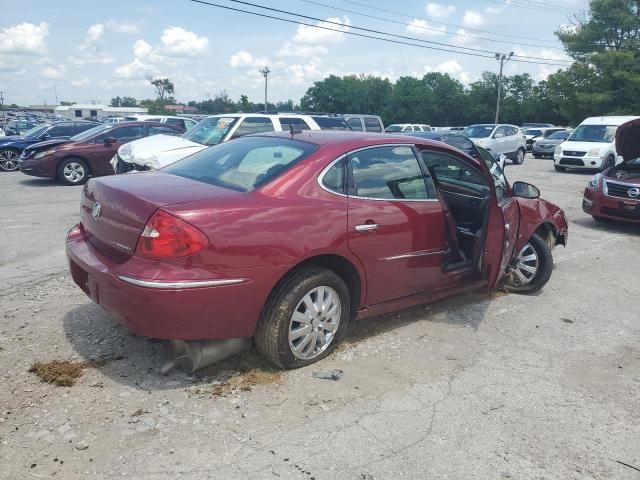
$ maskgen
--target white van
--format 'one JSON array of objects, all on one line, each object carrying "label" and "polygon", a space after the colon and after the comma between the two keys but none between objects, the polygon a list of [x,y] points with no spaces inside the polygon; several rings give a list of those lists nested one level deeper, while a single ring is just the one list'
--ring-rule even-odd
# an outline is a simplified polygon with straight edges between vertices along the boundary
[{"label": "white van", "polygon": [[554,166],[557,171],[564,171],[569,168],[606,170],[616,164],[618,157],[615,147],[615,139],[617,128],[622,124],[640,117],[634,116],[604,116],[600,117],[591,117],[586,119],[576,128],[568,139],[556,147],[554,154]]}]

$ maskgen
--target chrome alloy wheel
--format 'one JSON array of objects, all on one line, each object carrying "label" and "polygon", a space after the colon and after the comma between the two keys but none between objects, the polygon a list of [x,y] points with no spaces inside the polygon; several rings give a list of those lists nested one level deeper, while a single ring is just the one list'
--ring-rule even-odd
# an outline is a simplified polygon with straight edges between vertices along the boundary
[{"label": "chrome alloy wheel", "polygon": [[75,162],[68,162],[64,167],[62,172],[65,179],[71,183],[77,183],[81,181],[85,177],[86,173],[84,166],[82,164]]},{"label": "chrome alloy wheel", "polygon": [[513,260],[510,270],[510,282],[515,288],[529,284],[537,274],[539,266],[539,260],[538,255],[533,247],[530,243],[527,243],[520,251]]},{"label": "chrome alloy wheel", "polygon": [[329,346],[333,340],[339,325],[342,310],[340,298],[335,290],[327,286],[318,286],[307,293],[300,301],[296,307],[290,321],[289,326],[288,338],[291,351],[295,357],[304,360],[310,360],[322,354]]},{"label": "chrome alloy wheel", "polygon": [[525,156],[525,153],[521,149],[517,151],[516,158],[516,162],[514,163],[521,164],[522,164],[524,160]]},{"label": "chrome alloy wheel", "polygon": [[14,171],[18,169],[18,161],[19,155],[15,151],[9,150],[0,151],[0,169],[6,171]]}]

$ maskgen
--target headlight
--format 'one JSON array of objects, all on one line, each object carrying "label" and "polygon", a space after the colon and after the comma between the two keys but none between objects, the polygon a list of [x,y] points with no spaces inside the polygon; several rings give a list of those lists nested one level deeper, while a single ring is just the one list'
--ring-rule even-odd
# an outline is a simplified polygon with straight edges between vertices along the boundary
[{"label": "headlight", "polygon": [[589,180],[588,187],[593,190],[597,191],[599,187],[599,183],[601,175],[602,174],[596,174]]},{"label": "headlight", "polygon": [[124,145],[118,149],[118,155],[123,158],[125,157],[129,157],[131,153],[131,148],[129,144],[126,144]]},{"label": "headlight", "polygon": [[558,145],[555,150],[554,153],[556,155],[562,155],[562,147],[559,145]]},{"label": "headlight", "polygon": [[34,158],[35,159],[43,158],[43,157],[54,154],[57,151],[55,150],[45,150],[47,151],[40,152],[35,155]]},{"label": "headlight", "polygon": [[590,150],[589,149],[587,156],[592,157],[601,155],[600,154],[600,148],[594,148]]}]

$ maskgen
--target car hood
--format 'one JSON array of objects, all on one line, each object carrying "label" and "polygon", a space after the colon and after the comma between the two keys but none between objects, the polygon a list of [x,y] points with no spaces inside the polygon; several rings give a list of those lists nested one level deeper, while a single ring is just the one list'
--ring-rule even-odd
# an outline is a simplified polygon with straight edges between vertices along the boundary
[{"label": "car hood", "polygon": [[611,143],[605,142],[590,142],[570,141],[568,140],[562,143],[563,150],[574,151],[582,151],[589,152],[589,150],[596,148],[603,148],[607,147],[611,145]]},{"label": "car hood", "polygon": [[538,146],[539,145],[558,145],[564,142],[566,140],[558,139],[542,139],[537,141]]},{"label": "car hood", "polygon": [[29,146],[27,149],[31,151],[36,151],[45,150],[54,146],[60,145],[69,142],[69,137],[63,138],[57,138],[35,143],[35,144]]},{"label": "car hood", "polygon": [[622,156],[625,161],[632,160],[640,157],[640,118],[629,121],[619,126],[617,130],[615,143],[618,154]]},{"label": "car hood", "polygon": [[164,167],[201,150],[207,148],[206,146],[180,137],[165,135],[155,135],[150,137],[146,137],[126,144],[119,148],[118,153],[119,157],[125,162],[156,169]]},{"label": "car hood", "polygon": [[13,142],[26,140],[26,137],[21,136],[17,135],[10,135],[8,136],[2,137],[0,140],[0,145],[3,145],[13,143]]}]

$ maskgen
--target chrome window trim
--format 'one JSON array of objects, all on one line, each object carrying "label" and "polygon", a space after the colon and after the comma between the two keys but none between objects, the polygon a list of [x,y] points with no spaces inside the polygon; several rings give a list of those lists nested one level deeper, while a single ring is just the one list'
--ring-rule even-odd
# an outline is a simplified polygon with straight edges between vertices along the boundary
[{"label": "chrome window trim", "polygon": [[147,280],[131,277],[124,275],[118,275],[117,278],[127,283],[138,286],[157,289],[182,289],[193,288],[214,287],[235,285],[247,282],[249,280],[240,278],[236,279],[225,279],[209,280],[191,281],[187,280],[183,281],[173,281]]},{"label": "chrome window trim", "polygon": [[[348,197],[366,200],[397,202],[439,202],[438,198],[428,199],[397,199],[393,198],[389,199],[374,198],[355,195],[350,195],[337,192],[330,189],[324,186],[322,181],[327,172],[337,163],[352,154],[361,151],[373,148],[384,147],[391,147],[406,146],[413,149],[415,145],[414,143],[391,143],[389,144],[380,144],[357,148],[341,155],[324,168],[318,176],[317,182],[321,189],[325,190],[327,192],[337,196],[348,198]],[[416,158],[420,169],[419,160],[416,156]]]},{"label": "chrome window trim", "polygon": [[447,252],[443,250],[421,250],[423,251],[408,252],[410,253],[403,254],[387,257],[382,258],[382,260],[387,261],[406,259],[425,256],[443,255]]}]

